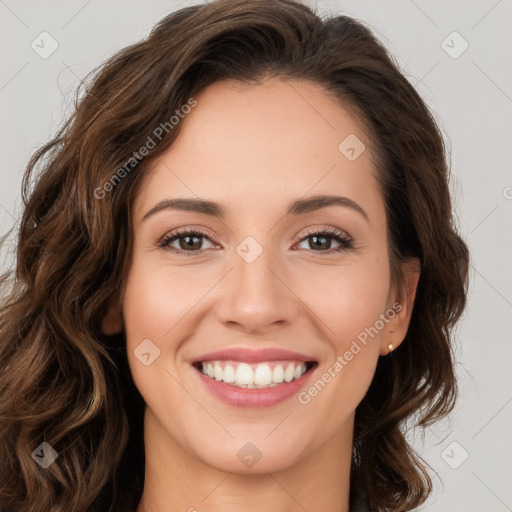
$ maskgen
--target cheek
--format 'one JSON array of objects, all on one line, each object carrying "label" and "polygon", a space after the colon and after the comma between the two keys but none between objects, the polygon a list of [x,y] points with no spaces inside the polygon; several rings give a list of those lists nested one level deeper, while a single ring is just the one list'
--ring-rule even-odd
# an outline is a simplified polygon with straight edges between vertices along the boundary
[{"label": "cheek", "polygon": [[349,361],[345,352],[339,354],[331,361],[324,365],[307,387],[297,395],[297,399],[303,416],[311,425],[311,431],[317,432],[326,439],[335,433],[352,415],[366,394],[373,378],[379,353],[368,346],[361,345],[355,350],[347,352],[351,354]]},{"label": "cheek", "polygon": [[[165,272],[165,268],[158,267],[140,259],[135,258],[129,274],[123,306],[123,312],[127,336],[127,351],[129,365],[134,382],[150,409],[157,411],[165,418],[166,424],[172,424],[172,411],[186,409],[188,396],[177,382],[181,377],[176,371],[176,349],[179,337],[172,336],[176,332],[181,332],[182,323],[179,323],[197,300],[187,294],[187,287],[179,284],[183,281],[176,277],[176,272],[172,273],[175,278],[170,278],[171,272]],[[143,353],[149,353],[148,364],[143,363]],[[162,410],[162,404],[173,403],[173,407]]]},{"label": "cheek", "polygon": [[136,259],[130,271],[127,284],[123,310],[129,343],[137,343],[138,339],[148,338],[162,341],[164,338],[166,342],[172,339],[171,333],[180,319],[182,319],[198,300],[199,292],[193,292],[196,286],[204,295],[205,285],[195,279],[194,275],[178,268],[170,269],[164,265],[158,266],[153,263]]},{"label": "cheek", "polygon": [[[386,260],[375,260],[348,264],[333,271],[316,273],[314,286],[309,285],[308,305],[322,321],[324,327],[323,332],[329,344],[330,358],[324,364],[315,382],[306,390],[301,403],[306,404],[311,403],[313,409],[318,408],[315,413],[321,414],[321,410],[325,407],[338,413],[335,417],[339,419],[349,411],[354,409],[362,399],[371,383],[378,359],[383,326],[382,315],[385,314],[390,282],[389,268]],[[322,399],[316,400],[316,395],[322,395]]]},{"label": "cheek", "polygon": [[359,262],[330,275],[328,287],[323,295],[318,289],[314,295],[316,312],[329,327],[325,332],[329,339],[333,354],[330,360],[326,362],[316,379],[299,400],[303,404],[311,404],[313,413],[325,418],[321,412],[327,410],[333,411],[333,429],[337,422],[344,420],[349,413],[354,410],[364,397],[372,381],[379,356],[379,342],[382,336],[383,323],[380,316],[385,313],[390,281],[389,268],[385,259],[380,260],[376,258],[372,261]]},{"label": "cheek", "polygon": [[340,273],[329,280],[329,293],[322,294],[317,288],[311,299],[311,308],[328,328],[322,329],[329,346],[329,357],[324,361],[315,378],[310,384],[298,397],[298,401],[308,412],[308,418],[318,418],[315,424],[317,428],[328,434],[336,431],[340,424],[344,423],[363,399],[372,381],[379,357],[379,352],[383,323],[381,319],[386,310],[386,301],[388,293],[389,275],[378,267],[371,269],[367,268],[363,272],[353,268],[345,273]]},{"label": "cheek", "polygon": [[340,352],[344,351],[346,346],[362,332],[374,325],[385,311],[389,290],[389,272],[387,264],[382,264],[376,261],[372,263],[360,261],[335,268],[331,267],[317,270],[313,275],[311,272],[302,274],[297,283],[297,295],[307,298],[306,302],[308,306],[322,321],[326,328],[324,331],[333,346]]},{"label": "cheek", "polygon": [[[185,307],[180,300],[171,300],[178,292],[166,281],[164,272],[147,263],[141,258],[135,257],[129,273],[123,305],[123,313],[126,331],[128,358],[134,381],[146,400],[155,394],[155,391],[166,377],[162,372],[169,364],[169,358],[173,358],[173,352],[168,345],[168,341],[164,344],[164,340],[173,340],[171,336],[165,337],[165,333],[171,331],[181,312],[179,308]],[[144,362],[143,353],[150,353],[146,357],[147,367]],[[140,349],[144,346],[145,350]]]}]

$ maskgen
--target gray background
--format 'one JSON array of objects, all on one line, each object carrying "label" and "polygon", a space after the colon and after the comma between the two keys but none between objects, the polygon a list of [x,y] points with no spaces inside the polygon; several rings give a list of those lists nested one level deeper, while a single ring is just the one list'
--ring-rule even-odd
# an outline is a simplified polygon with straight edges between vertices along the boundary
[{"label": "gray background", "polygon": [[[472,252],[471,283],[468,308],[456,333],[459,378],[461,393],[458,405],[450,420],[429,429],[425,435],[410,433],[410,439],[433,469],[435,492],[424,508],[430,512],[498,512],[512,510],[512,493],[510,482],[512,471],[512,390],[509,365],[512,358],[512,278],[510,270],[512,259],[512,181],[510,147],[512,140],[512,75],[510,62],[512,7],[511,0],[449,1],[404,0],[386,1],[319,1],[315,4],[321,13],[345,13],[369,23],[377,36],[397,58],[405,74],[435,113],[450,152],[453,175],[451,186],[459,227]],[[169,12],[194,3],[190,1],[102,1],[97,0],[37,1],[0,0],[0,36],[1,40],[0,101],[1,111],[0,232],[4,232],[19,219],[21,205],[20,186],[22,172],[31,154],[54,134],[64,117],[71,112],[74,89],[85,75],[117,50],[146,36],[156,21]],[[51,34],[59,46],[51,56],[43,60],[30,46],[44,30]],[[12,263],[12,250],[3,252],[0,266]],[[470,46],[455,59],[444,50],[460,53],[464,39]],[[454,30],[462,35],[447,38]]]}]

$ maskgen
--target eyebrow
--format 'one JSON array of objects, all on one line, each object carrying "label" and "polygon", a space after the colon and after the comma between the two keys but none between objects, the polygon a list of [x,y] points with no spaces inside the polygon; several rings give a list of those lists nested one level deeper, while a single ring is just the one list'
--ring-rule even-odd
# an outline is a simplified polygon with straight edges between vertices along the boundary
[{"label": "eyebrow", "polygon": [[[226,214],[226,210],[218,203],[207,200],[191,198],[176,198],[172,199],[166,199],[159,202],[144,215],[142,221],[162,210],[170,209],[182,211],[190,211],[219,218],[225,218]],[[309,197],[296,200],[290,203],[287,210],[286,215],[297,215],[306,213],[327,207],[336,205],[352,209],[362,215],[369,223],[369,217],[363,208],[353,200],[347,197],[331,195],[316,195]]]}]

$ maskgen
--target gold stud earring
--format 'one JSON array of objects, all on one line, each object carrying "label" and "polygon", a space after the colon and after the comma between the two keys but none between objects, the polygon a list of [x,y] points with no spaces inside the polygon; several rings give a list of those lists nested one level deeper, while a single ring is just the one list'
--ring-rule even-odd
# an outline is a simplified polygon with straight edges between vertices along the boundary
[{"label": "gold stud earring", "polygon": [[391,353],[393,350],[393,345],[391,342],[388,346],[389,352],[387,353]]}]

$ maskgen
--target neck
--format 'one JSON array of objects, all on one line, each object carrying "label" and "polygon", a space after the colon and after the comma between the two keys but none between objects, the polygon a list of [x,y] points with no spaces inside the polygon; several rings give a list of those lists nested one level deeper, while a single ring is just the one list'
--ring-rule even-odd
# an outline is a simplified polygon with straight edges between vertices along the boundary
[{"label": "neck", "polygon": [[352,452],[353,416],[346,423],[327,443],[289,467],[278,471],[247,474],[231,473],[216,469],[193,456],[169,436],[147,406],[144,421],[145,465],[145,480],[143,494],[136,512],[172,512],[176,511],[197,512],[233,512],[237,511],[254,512],[264,510],[268,512],[303,512],[307,510],[328,510],[334,512],[349,512],[349,500],[350,470]]}]

